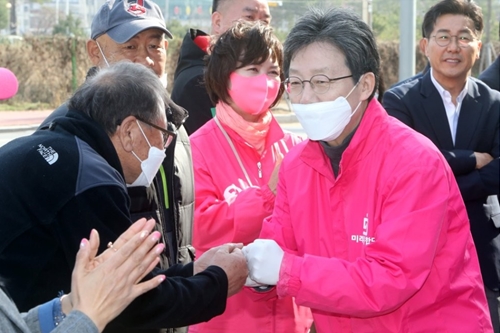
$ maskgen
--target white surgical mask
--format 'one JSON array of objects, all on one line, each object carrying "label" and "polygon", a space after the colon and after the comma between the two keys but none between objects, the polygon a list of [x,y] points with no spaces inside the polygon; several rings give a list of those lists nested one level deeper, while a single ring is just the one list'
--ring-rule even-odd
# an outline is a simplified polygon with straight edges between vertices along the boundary
[{"label": "white surgical mask", "polygon": [[358,109],[361,103],[361,100],[353,112],[351,107],[347,100],[349,96],[359,83],[359,80],[346,97],[341,96],[333,101],[322,102],[307,104],[292,104],[292,108],[307,135],[309,139],[316,141],[331,141],[337,139],[342,133],[352,117]]},{"label": "white surgical mask", "polygon": [[162,74],[159,78],[164,88],[167,88],[168,82],[168,78],[167,73],[163,73],[165,74]]},{"label": "white surgical mask", "polygon": [[139,128],[150,148],[149,149],[148,156],[143,162],[132,150],[132,154],[141,162],[141,168],[142,172],[135,181],[131,184],[127,184],[127,187],[134,187],[143,186],[147,187],[150,186],[165,157],[165,150],[161,150],[156,147],[151,146],[140,125],[138,121],[137,121]]}]

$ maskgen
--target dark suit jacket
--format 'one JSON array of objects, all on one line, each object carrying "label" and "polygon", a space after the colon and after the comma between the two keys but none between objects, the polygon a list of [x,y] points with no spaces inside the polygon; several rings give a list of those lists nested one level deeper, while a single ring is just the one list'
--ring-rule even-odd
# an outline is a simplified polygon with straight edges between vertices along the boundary
[{"label": "dark suit jacket", "polygon": [[[484,282],[487,287],[494,290],[498,289],[500,285],[500,243],[499,230],[495,227],[483,205],[489,195],[499,195],[500,166],[499,161],[499,133],[500,93],[492,90],[482,82],[473,78],[468,78],[468,91],[462,103],[457,128],[455,146],[453,143],[450,129],[443,102],[441,97],[431,80],[429,71],[420,79],[393,88],[384,93],[383,104],[389,114],[397,118],[412,128],[428,137],[442,152],[454,173],[466,206],[471,226],[471,230],[477,250]],[[487,152],[495,159],[487,165],[480,169],[475,169],[476,161],[473,152]]]},{"label": "dark suit jacket", "polygon": [[212,118],[211,110],[214,106],[206,90],[204,82],[204,72],[205,66],[204,59],[206,52],[202,50],[195,44],[194,39],[198,36],[206,36],[207,34],[200,30],[190,29],[184,38],[181,47],[178,61],[174,76],[174,83],[171,95],[172,101],[186,109],[189,113],[189,117],[185,121],[184,126],[189,136]]},{"label": "dark suit jacket", "polygon": [[495,61],[487,68],[480,74],[479,79],[483,81],[485,83],[491,88],[495,90],[500,91],[500,54]]}]

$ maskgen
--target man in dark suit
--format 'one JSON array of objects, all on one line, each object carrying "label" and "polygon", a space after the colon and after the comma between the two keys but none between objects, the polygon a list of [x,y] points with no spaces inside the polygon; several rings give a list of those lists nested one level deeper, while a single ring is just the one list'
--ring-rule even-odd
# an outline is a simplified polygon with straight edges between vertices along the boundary
[{"label": "man in dark suit", "polygon": [[423,26],[425,33],[424,48],[432,69],[421,78],[393,88],[384,93],[383,103],[388,113],[429,138],[442,151],[454,173],[466,206],[478,255],[495,332],[499,332],[498,302],[500,279],[500,243],[499,230],[491,217],[498,208],[499,181],[500,175],[499,152],[499,131],[500,93],[491,89],[480,81],[470,77],[470,70],[479,56],[483,23],[481,9],[474,3],[467,0],[442,0],[431,8],[424,17]]},{"label": "man in dark suit", "polygon": [[[500,91],[500,54],[499,54],[494,62],[479,75],[479,79],[483,81],[485,83],[491,88],[495,90]],[[499,27],[499,38],[500,36],[500,25]]]},{"label": "man in dark suit", "polygon": [[485,83],[491,88],[495,90],[500,91],[500,55],[498,55],[496,60],[486,69],[480,74],[479,79],[483,81]]}]

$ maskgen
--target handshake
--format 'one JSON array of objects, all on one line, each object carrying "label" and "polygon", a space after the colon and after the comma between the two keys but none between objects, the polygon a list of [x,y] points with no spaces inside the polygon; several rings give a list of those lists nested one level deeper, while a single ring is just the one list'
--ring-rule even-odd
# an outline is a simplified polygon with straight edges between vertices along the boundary
[{"label": "handshake", "polygon": [[214,265],[218,266],[224,270],[228,279],[228,298],[241,290],[244,285],[251,287],[275,285],[278,283],[281,262],[283,258],[284,252],[274,240],[262,239],[258,239],[244,247],[242,243],[234,244],[225,244],[211,249],[206,252],[198,259],[194,263],[194,274],[201,272],[209,266]]}]

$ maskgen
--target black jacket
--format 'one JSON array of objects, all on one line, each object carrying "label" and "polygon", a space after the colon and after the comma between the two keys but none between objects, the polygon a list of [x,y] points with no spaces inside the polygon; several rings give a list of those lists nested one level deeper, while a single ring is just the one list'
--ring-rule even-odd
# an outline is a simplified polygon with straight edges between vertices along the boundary
[{"label": "black jacket", "polygon": [[490,88],[495,90],[500,91],[500,54],[495,61],[487,68],[480,74],[479,79],[486,83]]},{"label": "black jacket", "polygon": [[[87,238],[93,227],[100,232],[101,252],[109,241],[113,241],[130,226],[129,201],[120,162],[109,137],[99,125],[78,111],[70,110],[65,117],[57,117],[48,128],[35,131],[32,135],[14,140],[0,148],[0,172],[3,176],[0,185],[0,273],[11,296],[20,310],[25,311],[56,296],[59,291],[69,292],[73,267],[81,238]],[[227,293],[227,277],[221,268],[213,266],[193,277],[193,265],[183,265],[175,265],[166,270],[155,269],[148,277],[162,273],[168,277],[159,287],[137,298],[118,318],[111,322],[105,332],[149,332],[137,329],[153,329],[183,326],[207,320],[224,311]]]},{"label": "black jacket", "polygon": [[[431,80],[430,70],[421,79],[412,81],[389,90],[384,94],[383,104],[389,114],[397,118],[407,125],[429,138],[442,152],[449,164],[455,176],[465,204],[470,222],[471,230],[478,256],[484,283],[487,287],[493,290],[498,290],[500,286],[500,240],[499,231],[489,217],[490,213],[486,211],[484,205],[488,195],[499,195],[500,165],[499,126],[500,93],[490,89],[482,82],[473,78],[468,78],[468,91],[462,102],[457,128],[455,144],[453,143],[444,105],[441,97]],[[476,160],[472,152],[487,152],[495,159],[481,169],[476,169]]]},{"label": "black jacket", "polygon": [[204,83],[204,58],[207,54],[197,46],[193,40],[198,36],[206,36],[207,34],[200,30],[190,29],[184,38],[182,43],[179,57],[174,77],[174,84],[171,96],[172,100],[177,104],[188,110],[189,115],[184,125],[188,134],[190,135],[212,118],[211,110],[214,106],[207,93]]}]

